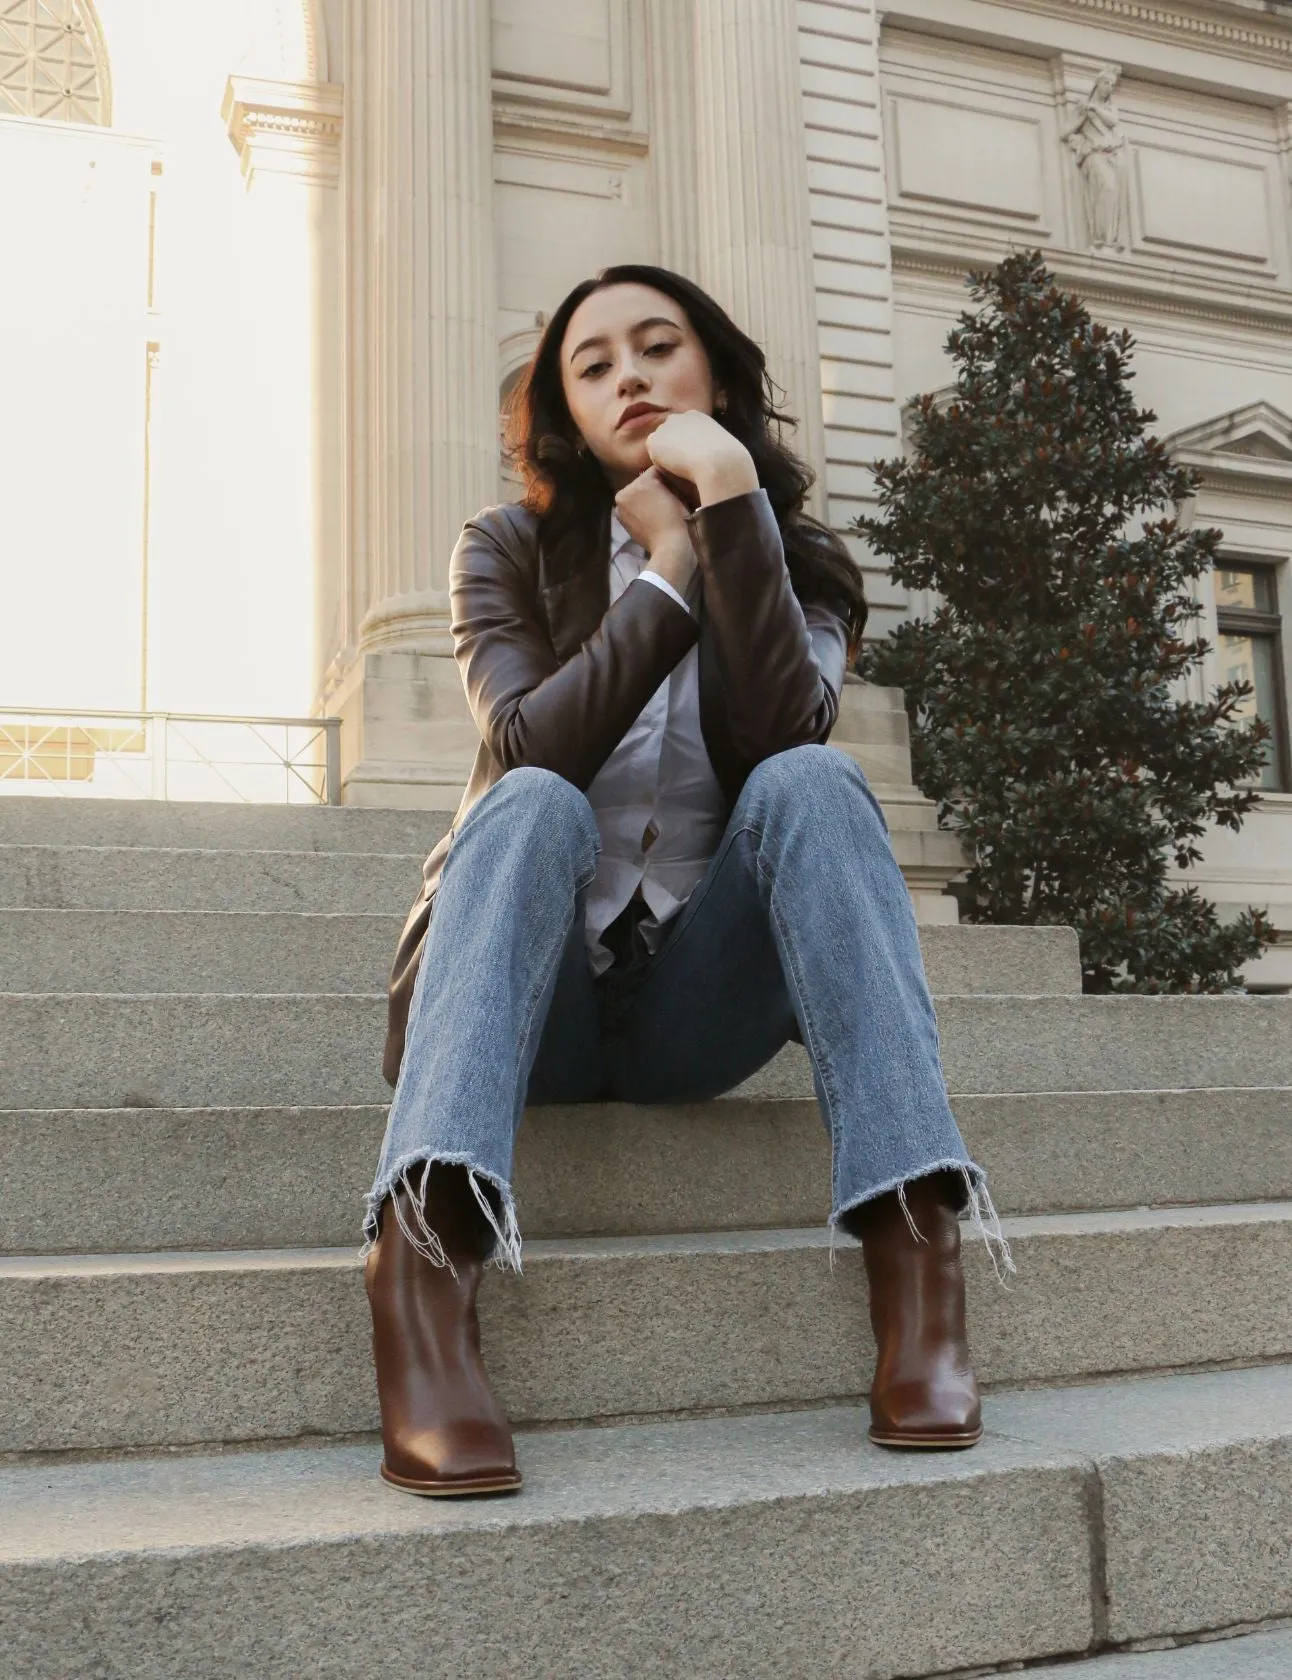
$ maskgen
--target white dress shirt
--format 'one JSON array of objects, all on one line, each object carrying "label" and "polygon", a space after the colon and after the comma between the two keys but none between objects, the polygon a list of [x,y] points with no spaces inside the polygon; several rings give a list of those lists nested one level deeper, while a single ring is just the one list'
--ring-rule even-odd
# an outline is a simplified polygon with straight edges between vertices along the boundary
[{"label": "white dress shirt", "polygon": [[[586,903],[586,931],[589,960],[594,975],[605,971],[614,959],[599,937],[640,888],[651,914],[639,925],[648,950],[658,949],[666,923],[679,912],[704,874],[725,829],[726,801],[705,749],[699,713],[698,646],[693,646],[647,703],[586,792],[596,818],[602,849]],[[612,514],[610,550],[610,598],[612,602],[629,587],[657,586],[689,611],[690,607],[678,591],[658,574],[643,571],[649,558]]]}]

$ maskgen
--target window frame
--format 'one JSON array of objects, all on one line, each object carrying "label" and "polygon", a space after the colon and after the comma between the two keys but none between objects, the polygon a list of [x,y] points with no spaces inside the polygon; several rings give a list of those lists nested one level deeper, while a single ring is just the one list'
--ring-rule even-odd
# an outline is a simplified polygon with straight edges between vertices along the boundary
[{"label": "window frame", "polygon": [[1292,789],[1292,723],[1289,719],[1287,682],[1283,654],[1283,616],[1279,610],[1279,567],[1270,561],[1244,554],[1221,554],[1216,559],[1213,570],[1216,574],[1227,571],[1254,574],[1263,578],[1274,603],[1271,609],[1257,609],[1222,605],[1217,597],[1216,582],[1213,574],[1212,586],[1217,637],[1227,634],[1266,638],[1272,648],[1273,702],[1278,722],[1275,736],[1272,764],[1278,781],[1274,788],[1256,786],[1261,794],[1287,795]]}]

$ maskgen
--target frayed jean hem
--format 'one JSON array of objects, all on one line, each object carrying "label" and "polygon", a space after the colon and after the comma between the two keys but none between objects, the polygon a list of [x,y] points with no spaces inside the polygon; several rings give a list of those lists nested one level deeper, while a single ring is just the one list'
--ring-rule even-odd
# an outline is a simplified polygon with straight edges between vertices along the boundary
[{"label": "frayed jean hem", "polygon": [[1005,1277],[1018,1271],[987,1186],[985,1171],[975,1163],[956,1158],[947,1158],[929,1164],[918,1172],[884,1182],[856,1196],[833,1212],[830,1217],[830,1264],[833,1269],[837,1234],[844,1216],[866,1202],[895,1189],[912,1235],[919,1241],[926,1241],[915,1224],[906,1201],[906,1184],[940,1171],[952,1170],[961,1173],[965,1188],[965,1202],[959,1217],[968,1216],[971,1234],[986,1246],[998,1282],[1007,1288]]},{"label": "frayed jean hem", "polygon": [[[521,1244],[513,1195],[507,1181],[483,1168],[470,1154],[424,1150],[402,1156],[385,1171],[367,1197],[360,1258],[366,1257],[378,1239],[381,1205],[389,1196],[393,1213],[405,1237],[417,1252],[437,1267],[447,1267],[456,1278],[457,1273],[440,1240],[427,1221],[425,1209],[427,1179],[432,1164],[465,1167],[472,1192],[494,1235],[494,1243],[486,1263],[503,1270],[522,1271]],[[495,1190],[503,1206],[500,1217],[481,1185],[481,1179]],[[412,1215],[411,1224],[394,1192],[401,1188],[406,1192]]]}]

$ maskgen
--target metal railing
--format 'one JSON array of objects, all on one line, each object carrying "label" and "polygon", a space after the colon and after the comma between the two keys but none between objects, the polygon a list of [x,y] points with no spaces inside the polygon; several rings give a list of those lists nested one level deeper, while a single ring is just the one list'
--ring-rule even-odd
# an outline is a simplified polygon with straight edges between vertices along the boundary
[{"label": "metal railing", "polygon": [[0,708],[0,794],[227,801],[253,803],[340,803],[340,718],[242,717],[171,712],[79,711]]}]

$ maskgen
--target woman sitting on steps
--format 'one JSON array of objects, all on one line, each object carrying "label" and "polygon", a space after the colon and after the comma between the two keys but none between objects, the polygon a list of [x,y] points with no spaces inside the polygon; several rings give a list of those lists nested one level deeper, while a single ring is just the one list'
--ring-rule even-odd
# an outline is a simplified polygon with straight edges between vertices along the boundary
[{"label": "woman sitting on steps", "polygon": [[949,1107],[913,913],[880,810],[858,766],[825,743],[866,611],[859,574],[841,542],[800,511],[811,476],[780,441],[762,352],[703,291],[671,272],[633,264],[577,285],[551,319],[512,404],[512,440],[526,498],[469,519],[451,560],[454,647],[482,744],[452,830],[433,852],[395,960],[385,1072],[396,1088],[365,1228],[386,1480],[418,1495],[480,1494],[519,1487],[513,1440],[481,1362],[475,1297],[486,1260],[520,1268],[520,1242],[510,1182],[514,1136],[526,1104],[611,1100],[654,1104],[704,1101],[737,1086],[795,1037],[806,1046],[833,1152],[831,1224],[861,1239],[879,1358],[870,1397],[872,1440],[891,1447],[968,1448],[981,1437],[980,1402],[967,1348],[959,1214],[1010,1260],[980,1167],[970,1160]]}]

